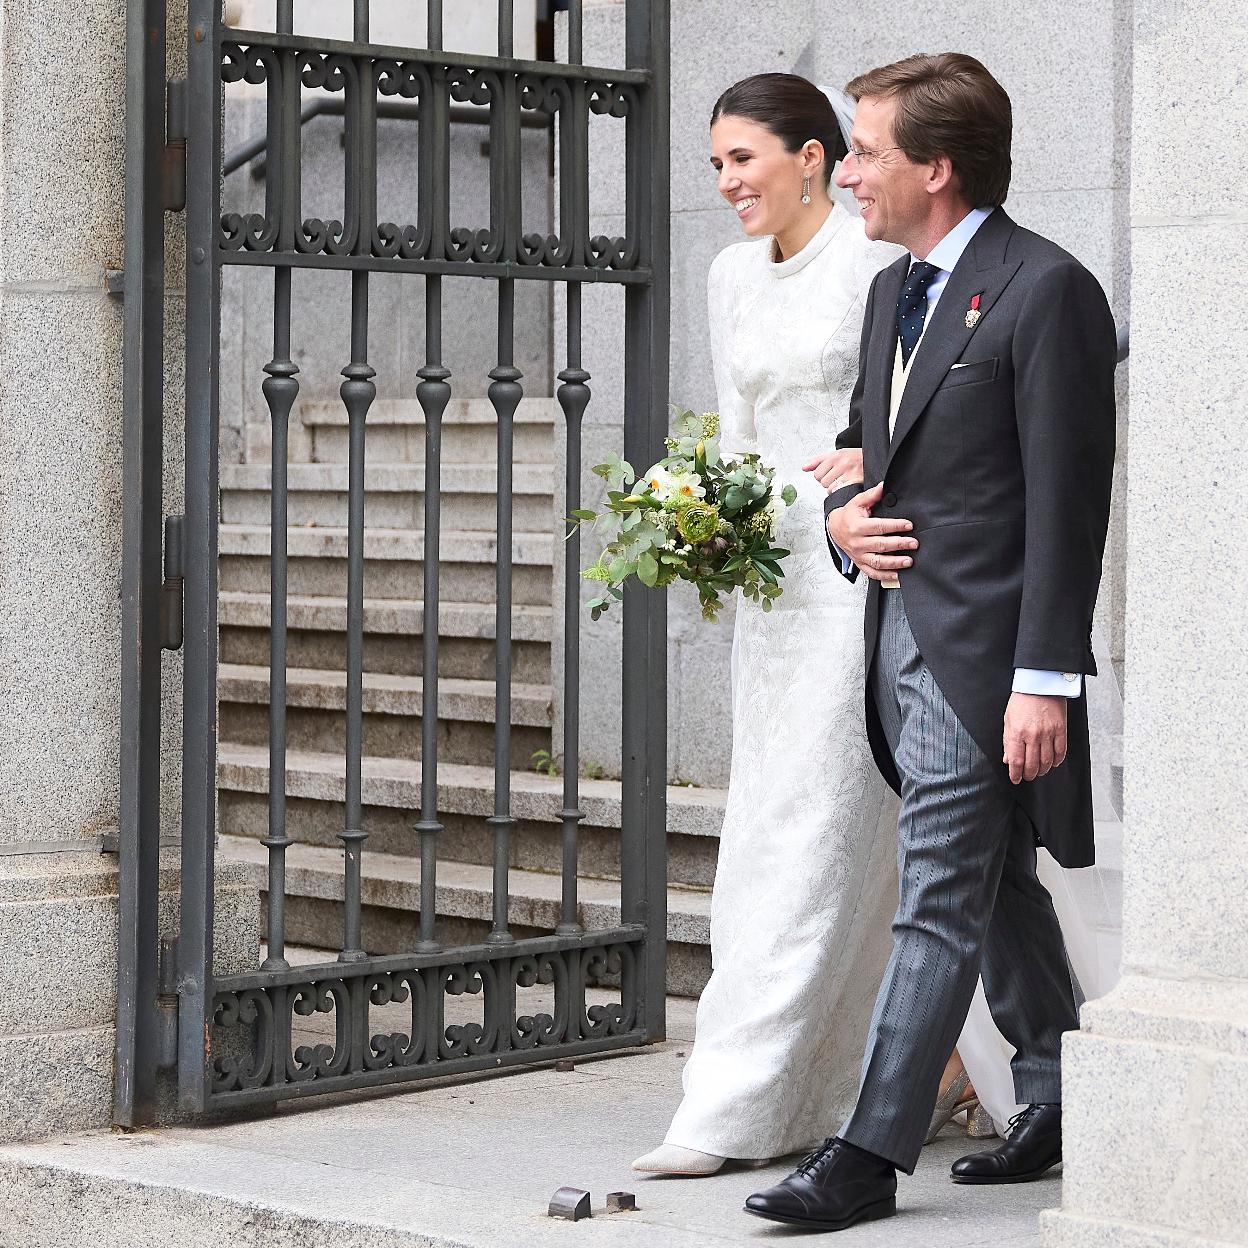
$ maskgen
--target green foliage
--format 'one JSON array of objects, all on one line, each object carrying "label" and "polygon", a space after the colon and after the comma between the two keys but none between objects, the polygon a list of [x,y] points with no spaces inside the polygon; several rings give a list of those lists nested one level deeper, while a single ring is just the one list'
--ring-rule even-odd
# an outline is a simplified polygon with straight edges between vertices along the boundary
[{"label": "green foliage", "polygon": [[543,774],[553,777],[558,776],[559,772],[557,762],[549,751],[545,749],[540,749],[532,753],[530,763],[533,770],[539,774]]}]

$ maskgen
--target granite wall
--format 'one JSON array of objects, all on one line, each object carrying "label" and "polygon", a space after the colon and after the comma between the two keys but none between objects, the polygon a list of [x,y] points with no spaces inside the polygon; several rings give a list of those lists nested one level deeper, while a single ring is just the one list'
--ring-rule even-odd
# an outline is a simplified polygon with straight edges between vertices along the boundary
[{"label": "granite wall", "polygon": [[1082,1030],[1065,1038],[1066,1159],[1062,1211],[1045,1217],[1044,1239],[1051,1246],[1243,1244],[1248,1240],[1248,1140],[1240,1126],[1248,1106],[1248,924],[1245,919],[1248,752],[1240,726],[1248,669],[1248,632],[1241,591],[1248,574],[1248,450],[1241,432],[1248,411],[1240,375],[1248,343],[1248,324],[1237,309],[1248,278],[1248,134],[1240,120],[1248,95],[1248,28],[1241,5],[1226,1],[1136,0],[1134,19],[1133,156],[1130,191],[1133,325],[1132,418],[1127,550],[1124,902],[1124,977],[1116,992],[1084,1008]]}]

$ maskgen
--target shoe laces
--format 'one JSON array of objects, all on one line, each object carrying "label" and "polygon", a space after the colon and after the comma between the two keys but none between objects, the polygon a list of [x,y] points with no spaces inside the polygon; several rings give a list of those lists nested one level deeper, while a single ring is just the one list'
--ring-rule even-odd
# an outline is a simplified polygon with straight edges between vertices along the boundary
[{"label": "shoe laces", "polygon": [[833,1153],[839,1150],[840,1141],[833,1138],[826,1141],[802,1159],[796,1168],[795,1173],[805,1175],[809,1174],[813,1171],[828,1157]]},{"label": "shoe laces", "polygon": [[1012,1135],[1016,1127],[1042,1108],[1040,1104],[1031,1104],[1010,1118],[1007,1125],[1007,1135]]}]

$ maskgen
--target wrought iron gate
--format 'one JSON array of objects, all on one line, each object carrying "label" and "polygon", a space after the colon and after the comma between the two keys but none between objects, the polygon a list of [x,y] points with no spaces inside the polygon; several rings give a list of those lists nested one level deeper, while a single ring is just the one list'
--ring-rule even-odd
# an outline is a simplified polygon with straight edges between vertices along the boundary
[{"label": "wrought iron gate", "polygon": [[[624,612],[621,922],[614,930],[582,930],[577,901],[579,620],[576,535],[567,544],[562,921],[551,936],[516,939],[508,929],[510,771],[512,424],[524,387],[513,353],[516,281],[557,282],[567,290],[567,343],[556,396],[566,418],[566,510],[579,507],[581,422],[592,395],[581,357],[583,283],[618,283],[625,289],[625,455],[643,460],[661,445],[667,414],[667,2],[627,0],[624,69],[583,65],[581,0],[571,0],[566,63],[514,59],[512,0],[500,0],[498,57],[443,52],[443,0],[428,0],[427,49],[371,44],[368,0],[354,0],[354,39],[340,42],[296,33],[293,0],[277,0],[276,32],[225,28],[218,0],[190,0],[186,94],[186,517],[165,534],[165,568],[185,576],[180,929],[159,965],[156,906],[159,805],[160,468],[161,198],[159,188],[175,127],[163,134],[163,0],[131,0],[129,200],[125,281],[128,327],[127,435],[131,467],[127,508],[127,714],[117,1121],[130,1124],[151,1112],[157,1068],[176,1063],[179,1104],[193,1112],[607,1050],[662,1038],[665,966],[665,610],[660,594],[629,593]],[[351,345],[340,393],[349,425],[349,485],[343,937],[337,959],[317,966],[289,964],[284,941],[286,826],[286,435],[301,382],[291,355],[292,270],[335,269],[351,276]],[[361,794],[365,455],[375,373],[369,362],[369,277],[394,272],[425,285],[425,356],[416,393],[425,417],[423,672],[419,940],[408,954],[370,957],[361,940],[361,881],[369,840]],[[217,715],[218,362],[222,327],[222,266],[257,265],[273,271],[272,356],[259,379],[273,426],[267,959],[250,974],[213,976],[213,922]],[[437,766],[440,423],[456,384],[443,362],[442,286],[445,276],[487,278],[497,289],[498,355],[487,394],[497,416],[498,452],[495,781],[492,930],[480,946],[444,947],[436,919],[439,824]],[[224,85],[240,80],[267,87],[266,202],[263,215],[221,214]],[[344,220],[305,219],[301,212],[301,88],[340,94],[345,121]],[[413,224],[377,221],[377,105],[388,98],[411,101],[418,117],[419,211]],[[453,103],[489,108],[489,226],[465,229],[451,221],[449,114]],[[535,110],[549,115],[558,146],[557,232],[524,234],[520,206],[520,119]],[[627,131],[623,237],[590,237],[589,132],[591,115],[616,118]],[[319,1013],[333,1016],[334,1043],[298,1045],[291,1035],[297,1019]],[[482,1023],[447,1026],[445,999],[465,992],[483,995]],[[554,1009],[524,1016],[516,992],[537,983],[553,989]],[[369,1008],[403,1004],[405,1025],[376,1033]],[[618,982],[617,1003],[586,1007],[587,983]]]}]

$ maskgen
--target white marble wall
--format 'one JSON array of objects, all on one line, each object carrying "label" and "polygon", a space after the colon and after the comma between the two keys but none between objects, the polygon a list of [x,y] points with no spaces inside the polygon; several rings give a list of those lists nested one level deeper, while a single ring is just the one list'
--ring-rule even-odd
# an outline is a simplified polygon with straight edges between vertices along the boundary
[{"label": "white marble wall", "polygon": [[1111,996],[1084,1008],[1083,1029],[1066,1040],[1067,1157],[1062,1210],[1045,1221],[1047,1245],[1168,1245],[1243,1243],[1248,1222],[1248,1138],[1241,1127],[1248,1107],[1248,864],[1248,752],[1240,726],[1248,671],[1248,633],[1241,590],[1248,575],[1248,453],[1241,431],[1248,413],[1240,378],[1248,333],[1239,305],[1248,279],[1248,133],[1242,125],[1248,37],[1242,6],[1227,0],[1136,0],[1131,223],[1133,334],[1126,641],[1124,981]]}]

